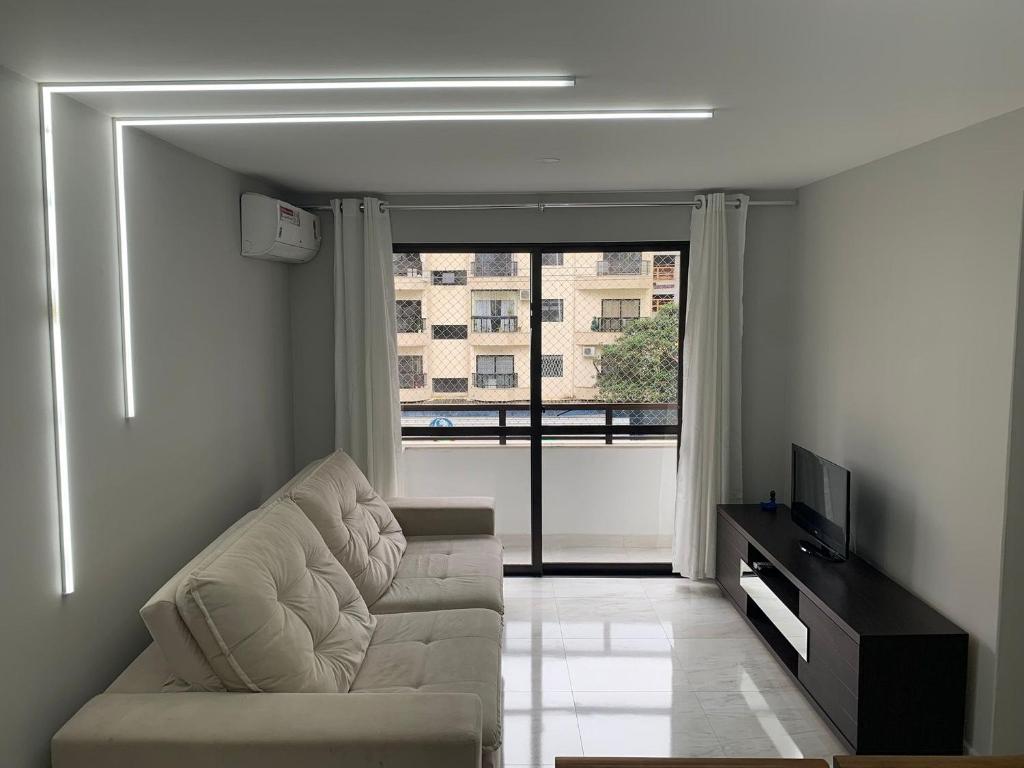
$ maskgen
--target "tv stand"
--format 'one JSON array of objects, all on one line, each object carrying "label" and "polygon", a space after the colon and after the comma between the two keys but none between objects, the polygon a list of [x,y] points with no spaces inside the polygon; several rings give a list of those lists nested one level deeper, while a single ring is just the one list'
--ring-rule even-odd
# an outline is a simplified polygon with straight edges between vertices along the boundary
[{"label": "tv stand", "polygon": [[830,548],[819,542],[813,541],[806,539],[801,539],[799,543],[800,550],[806,554],[817,557],[832,562],[843,562],[844,558]]},{"label": "tv stand", "polygon": [[787,506],[763,511],[759,505],[720,505],[717,513],[716,582],[853,753],[861,754],[962,754],[966,695],[968,634],[857,556],[836,562],[809,556],[804,549],[807,533],[793,523]]}]

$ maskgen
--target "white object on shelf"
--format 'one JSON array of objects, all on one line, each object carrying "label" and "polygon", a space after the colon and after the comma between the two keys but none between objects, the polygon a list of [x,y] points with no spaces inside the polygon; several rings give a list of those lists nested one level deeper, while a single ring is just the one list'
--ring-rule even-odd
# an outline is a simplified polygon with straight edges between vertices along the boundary
[{"label": "white object on shelf", "polygon": [[256,193],[243,193],[241,200],[241,254],[246,257],[293,263],[306,262],[313,258],[319,250],[321,242],[320,222],[316,215],[285,202]]}]

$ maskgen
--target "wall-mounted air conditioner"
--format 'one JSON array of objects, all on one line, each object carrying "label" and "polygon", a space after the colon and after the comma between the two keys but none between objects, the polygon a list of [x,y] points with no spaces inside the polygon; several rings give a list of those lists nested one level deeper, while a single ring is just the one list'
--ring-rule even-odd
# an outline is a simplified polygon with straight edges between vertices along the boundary
[{"label": "wall-mounted air conditioner", "polygon": [[241,200],[241,226],[242,230],[241,253],[246,257],[293,263],[306,262],[313,258],[319,250],[321,242],[320,222],[316,215],[280,200],[254,193],[243,193]]},{"label": "wall-mounted air conditioner", "polygon": [[600,357],[600,346],[582,346],[582,356],[585,358],[596,358]]}]

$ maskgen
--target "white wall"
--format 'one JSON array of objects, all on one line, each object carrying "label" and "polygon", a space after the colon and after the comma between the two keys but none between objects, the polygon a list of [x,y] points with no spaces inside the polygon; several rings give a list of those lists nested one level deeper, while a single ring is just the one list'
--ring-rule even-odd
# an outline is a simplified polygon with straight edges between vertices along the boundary
[{"label": "white wall", "polygon": [[138,418],[126,424],[123,415],[110,120],[62,96],[55,101],[58,199],[71,491],[77,590],[72,596],[61,598],[55,488],[37,86],[0,69],[0,174],[6,190],[0,212],[0,353],[3,387],[0,399],[0,486],[3,490],[0,536],[0,610],[5,618],[0,640],[4,704],[0,727],[4,766],[48,766],[49,737],[85,700],[102,690],[149,640],[137,612],[144,600],[193,553],[287,478],[292,459],[287,280],[284,266],[244,260],[239,256],[238,195],[252,185],[243,178],[146,135],[129,134],[126,144],[136,351]]},{"label": "white wall", "polygon": [[[1024,311],[1024,269],[1020,273],[1017,297],[1017,318],[1010,431],[1006,504],[1006,521],[1004,534],[997,653],[995,711],[993,734],[993,752],[1012,754],[1024,753],[1024,677],[1024,547]],[[1024,241],[1020,257],[1024,260]]]},{"label": "white wall", "polygon": [[[1024,112],[1020,110],[800,189],[792,303],[794,315],[786,362],[791,382],[790,416],[778,448],[794,440],[852,469],[856,551],[969,631],[972,637],[967,739],[980,753],[991,749],[998,656],[1021,652],[996,641],[1007,486],[1007,447],[1021,243],[1021,204],[1024,187]],[[995,739],[1023,750],[1018,721],[1015,735]],[[1019,583],[1007,597],[1019,600]]]},{"label": "white wall", "polygon": [[[788,475],[788,452],[779,449],[784,422],[782,408],[787,380],[780,356],[788,330],[787,296],[791,286],[790,265],[796,214],[793,208],[754,208],[749,211],[744,294],[744,479],[746,496],[751,500],[766,498],[769,488],[781,488]],[[543,213],[524,211],[397,211],[392,214],[393,241],[418,243],[499,242],[544,243],[689,239],[689,209],[664,208],[550,210]],[[325,246],[312,262],[293,268],[291,276],[292,345],[295,368],[294,396],[296,468],[333,449],[332,251],[332,216],[322,216]],[[690,199],[694,193],[681,191],[641,194],[547,195],[546,200]],[[536,200],[529,196],[420,196],[389,198],[394,202],[472,202]],[[792,190],[754,192],[754,199],[794,199]],[[324,203],[325,198],[307,198],[308,202]]]},{"label": "white wall", "polygon": [[[675,495],[675,443],[665,441],[606,444],[599,442],[561,441],[544,443],[542,455],[544,534],[644,535],[651,536],[671,534]],[[406,494],[416,496],[494,495],[497,533],[525,535],[530,533],[530,458],[528,445],[469,445],[465,443],[410,443],[404,449],[402,467]]]}]

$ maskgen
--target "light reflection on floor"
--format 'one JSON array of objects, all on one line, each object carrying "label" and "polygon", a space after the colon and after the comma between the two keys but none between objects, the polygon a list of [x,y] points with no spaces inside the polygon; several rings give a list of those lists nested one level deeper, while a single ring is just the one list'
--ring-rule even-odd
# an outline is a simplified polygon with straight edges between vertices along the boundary
[{"label": "light reflection on floor", "polygon": [[714,584],[675,579],[544,578],[506,578],[506,633],[503,670],[505,688],[504,761],[506,766],[553,766],[555,755],[626,756],[802,756],[827,758],[846,750]]}]

